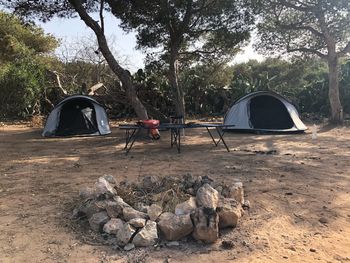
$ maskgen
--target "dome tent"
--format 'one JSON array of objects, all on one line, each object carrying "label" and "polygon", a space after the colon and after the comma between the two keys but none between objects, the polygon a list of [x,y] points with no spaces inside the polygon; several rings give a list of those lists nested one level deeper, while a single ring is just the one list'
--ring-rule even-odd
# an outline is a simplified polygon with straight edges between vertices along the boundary
[{"label": "dome tent", "polygon": [[55,107],[51,112],[47,120],[42,136],[46,137],[61,136],[84,135],[105,135],[111,133],[106,112],[102,106],[95,100],[87,96],[79,95],[74,95],[64,99],[58,104]]},{"label": "dome tent", "polygon": [[300,121],[299,115],[294,105],[280,95],[270,91],[259,91],[248,94],[236,101],[226,114],[224,120],[224,124],[229,125],[235,125],[234,127],[227,129],[230,130],[260,132],[304,132],[307,128],[301,120]]}]

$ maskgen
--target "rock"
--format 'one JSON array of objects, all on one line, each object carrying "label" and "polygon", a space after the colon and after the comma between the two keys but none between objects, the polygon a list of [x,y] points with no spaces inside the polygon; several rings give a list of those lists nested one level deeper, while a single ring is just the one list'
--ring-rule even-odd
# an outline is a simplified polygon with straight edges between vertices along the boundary
[{"label": "rock", "polygon": [[149,191],[157,188],[158,187],[159,187],[161,181],[159,177],[155,176],[144,176],[142,180],[142,188],[143,188]]},{"label": "rock", "polygon": [[148,215],[145,213],[138,211],[131,207],[124,207],[123,210],[123,216],[125,221],[130,221],[131,219],[138,218],[148,219]]},{"label": "rock", "polygon": [[125,246],[131,239],[136,230],[128,223],[125,223],[122,228],[118,231],[117,238],[117,244],[120,246]]},{"label": "rock", "polygon": [[140,202],[138,204],[137,202],[134,206],[135,209],[142,212],[147,213],[149,206],[146,205]]},{"label": "rock", "polygon": [[124,250],[126,251],[129,251],[135,248],[135,245],[132,243],[128,243],[128,244],[124,246]]},{"label": "rock", "polygon": [[104,224],[108,222],[110,218],[109,218],[108,214],[104,211],[93,214],[90,218],[89,221],[89,222],[91,229],[96,232],[100,232],[103,228]]},{"label": "rock", "polygon": [[123,213],[123,206],[117,202],[115,201],[107,201],[106,204],[105,209],[110,217],[115,218],[116,218],[122,215]]},{"label": "rock", "polygon": [[79,196],[82,200],[93,199],[94,199],[95,195],[95,190],[93,188],[87,187],[85,187],[79,190]]},{"label": "rock", "polygon": [[233,241],[229,240],[223,240],[221,245],[223,249],[231,249],[235,246],[234,245]]},{"label": "rock", "polygon": [[195,192],[195,194],[202,185],[203,185],[202,182],[202,178],[203,177],[199,176],[195,179],[194,185],[193,183],[193,188]]},{"label": "rock", "polygon": [[241,204],[244,204],[244,195],[243,184],[241,182],[237,182],[229,188],[229,192],[227,196],[225,197],[237,199],[235,200]]},{"label": "rock", "polygon": [[162,208],[159,205],[153,204],[148,208],[147,212],[150,219],[150,220],[155,221],[159,217],[162,212]]},{"label": "rock", "polygon": [[88,200],[90,201],[85,202],[78,208],[80,212],[84,214],[88,219],[91,218],[92,215],[97,213],[103,211],[103,207],[102,207],[96,204],[98,203],[92,200]]},{"label": "rock", "polygon": [[316,249],[312,248],[310,248],[310,252],[316,252]]},{"label": "rock", "polygon": [[186,193],[191,195],[194,196],[195,196],[195,192],[193,188],[188,188],[187,190],[186,188]]},{"label": "rock", "polygon": [[238,223],[238,221],[241,216],[241,209],[239,204],[235,199],[231,198],[220,198],[218,206],[216,211],[217,211],[219,218],[219,228],[231,227],[235,227]]},{"label": "rock", "polygon": [[221,194],[222,196],[227,198],[229,194],[229,189],[230,189],[227,185],[223,185],[222,188]]},{"label": "rock", "polygon": [[141,228],[145,226],[146,222],[146,220],[142,218],[133,218],[135,219],[131,219],[128,223],[134,227],[139,228]]},{"label": "rock", "polygon": [[250,201],[248,200],[244,200],[244,204],[243,202],[242,207],[244,210],[249,210],[250,208]]},{"label": "rock", "polygon": [[321,217],[319,220],[319,222],[323,224],[327,224],[328,223],[328,219],[324,217]]},{"label": "rock", "polygon": [[112,175],[104,175],[103,178],[109,183],[113,185],[116,185],[117,183],[115,179]]},{"label": "rock", "polygon": [[168,247],[175,247],[180,245],[181,244],[177,241],[170,241],[172,242],[167,242],[166,245]]},{"label": "rock", "polygon": [[203,185],[206,184],[212,185],[214,182],[214,180],[208,176],[206,174],[204,177],[203,175],[201,182]]},{"label": "rock", "polygon": [[157,227],[157,226],[156,222],[148,220],[144,228],[142,228],[140,232],[137,233],[133,239],[132,243],[136,246],[138,247],[142,247],[151,246],[155,244],[158,238]]},{"label": "rock", "polygon": [[112,234],[117,234],[119,230],[123,227],[124,223],[121,219],[117,218],[112,218],[103,226],[103,230],[105,233]]},{"label": "rock", "polygon": [[192,212],[197,208],[196,202],[196,198],[192,197],[189,197],[191,198],[186,201],[177,205],[176,204],[175,210],[175,214],[178,215],[190,214]]},{"label": "rock", "polygon": [[105,178],[102,177],[101,176],[95,184],[95,194],[98,199],[108,199],[113,197],[117,195],[117,191],[115,189]]},{"label": "rock", "polygon": [[164,236],[166,240],[178,240],[190,234],[193,230],[193,225],[189,214],[184,215],[180,215],[178,216],[172,213],[167,212],[162,214],[159,218],[159,220],[158,225],[161,232]]},{"label": "rock", "polygon": [[194,186],[196,179],[192,174],[188,173],[184,175],[182,179],[182,184],[185,189],[192,188]]},{"label": "rock", "polygon": [[215,187],[215,190],[217,190],[220,196],[222,194],[223,188],[221,185],[219,185]]},{"label": "rock", "polygon": [[215,210],[218,204],[219,198],[219,193],[213,188],[208,184],[204,184],[203,186],[198,189],[196,196],[197,203],[198,207],[204,207],[211,208]]},{"label": "rock", "polygon": [[199,240],[205,243],[212,243],[216,241],[218,237],[219,231],[218,227],[219,217],[218,215],[213,208],[201,207],[196,209],[194,214],[191,215],[194,225],[194,230],[192,234],[193,237],[197,240]]}]

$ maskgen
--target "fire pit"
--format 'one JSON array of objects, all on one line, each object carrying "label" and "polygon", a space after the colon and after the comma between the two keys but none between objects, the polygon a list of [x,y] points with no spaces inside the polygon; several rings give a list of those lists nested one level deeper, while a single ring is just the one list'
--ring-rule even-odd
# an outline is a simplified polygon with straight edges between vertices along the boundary
[{"label": "fire pit", "polygon": [[180,178],[159,178],[155,176],[144,176],[141,182],[135,183],[124,181],[118,183],[113,176],[107,175],[100,177],[93,187],[81,189],[79,193],[80,201],[73,213],[74,219],[88,220],[90,226],[93,231],[113,237],[117,246],[129,250],[135,247],[144,247],[156,245],[160,240],[175,241],[182,241],[190,237],[205,243],[212,243],[218,240],[220,230],[224,228],[234,228],[238,223],[245,209],[249,208],[249,202],[244,200],[242,182],[236,182],[230,185],[217,182],[207,176],[194,177],[189,173]]}]

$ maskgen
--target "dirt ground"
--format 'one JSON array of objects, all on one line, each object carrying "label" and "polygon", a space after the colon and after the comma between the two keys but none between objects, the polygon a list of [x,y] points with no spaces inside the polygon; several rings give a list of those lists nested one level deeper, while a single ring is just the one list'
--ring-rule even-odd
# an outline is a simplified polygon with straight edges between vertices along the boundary
[{"label": "dirt ground", "polygon": [[[195,129],[186,131],[181,154],[170,148],[169,134],[163,131],[161,141],[136,143],[128,157],[123,153],[124,133],[114,126],[112,135],[101,137],[82,137],[45,139],[40,136],[41,129],[31,128],[23,124],[11,125],[0,125],[0,262],[216,262],[350,262],[350,129],[319,127],[318,140],[311,140],[311,132],[295,135],[277,135],[225,134],[226,141],[232,151],[228,153],[222,145],[214,146],[205,130]],[[93,239],[70,219],[72,207],[78,196],[78,190],[84,186],[91,186],[100,175],[111,174],[121,181],[125,179],[134,180],[146,175],[171,176],[181,176],[187,173],[209,176],[229,183],[239,179],[244,183],[246,199],[251,202],[251,208],[242,218],[238,227],[224,234],[218,242],[212,245],[205,245],[191,242],[173,248],[149,249],[137,249],[130,252],[118,251]],[[235,243],[233,249],[222,249],[220,240],[231,240]]]}]

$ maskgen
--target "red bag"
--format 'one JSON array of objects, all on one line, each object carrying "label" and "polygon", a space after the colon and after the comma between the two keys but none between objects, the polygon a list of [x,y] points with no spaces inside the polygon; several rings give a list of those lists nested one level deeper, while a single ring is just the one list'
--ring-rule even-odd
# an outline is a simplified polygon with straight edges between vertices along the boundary
[{"label": "red bag", "polygon": [[145,120],[138,122],[140,123],[145,127],[151,130],[149,132],[151,137],[156,140],[160,139],[160,134],[157,128],[159,126],[160,122],[161,121],[157,120],[149,119],[150,120]]}]

